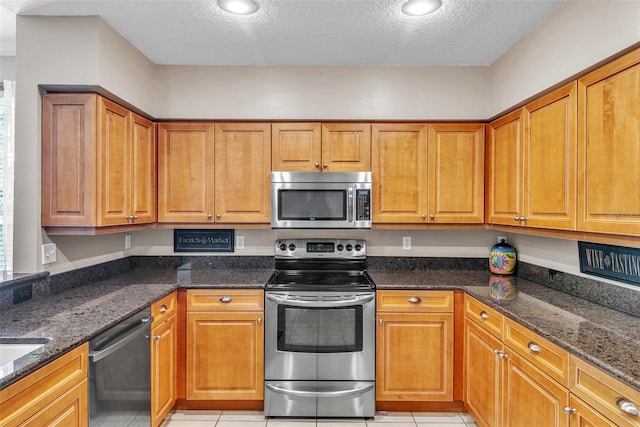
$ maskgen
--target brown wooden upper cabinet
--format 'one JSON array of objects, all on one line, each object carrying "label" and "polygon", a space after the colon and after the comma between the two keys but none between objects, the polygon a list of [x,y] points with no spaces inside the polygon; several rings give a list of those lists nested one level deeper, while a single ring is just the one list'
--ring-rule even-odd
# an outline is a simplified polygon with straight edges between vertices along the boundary
[{"label": "brown wooden upper cabinet", "polygon": [[[100,227],[152,223],[156,221],[156,127],[154,123],[96,94],[48,94],[43,96],[42,144],[43,148],[42,167],[42,225],[46,227],[70,227],[88,229]],[[55,234],[55,228],[47,231]]]},{"label": "brown wooden upper cabinet", "polygon": [[576,83],[572,82],[489,124],[486,162],[487,172],[487,194],[486,217],[489,223],[498,224],[575,230],[576,223]]},{"label": "brown wooden upper cabinet", "polygon": [[484,168],[483,164],[484,144],[484,124],[437,124],[429,125],[417,123],[394,123],[390,124],[372,124],[372,154],[374,223],[482,223],[484,211]]},{"label": "brown wooden upper cabinet", "polygon": [[272,154],[271,165],[273,171],[328,171],[332,172],[349,171],[371,171],[371,123],[322,123],[312,122],[308,123],[294,122],[292,123],[272,123]]},{"label": "brown wooden upper cabinet", "polygon": [[270,219],[269,179],[271,152],[271,131],[269,123],[204,123],[164,123],[159,125],[158,150],[158,222],[171,222],[268,223]]},{"label": "brown wooden upper cabinet", "polygon": [[635,50],[578,79],[578,174],[579,178],[578,230],[633,235],[640,235],[640,111],[638,103],[640,96],[640,50]]}]

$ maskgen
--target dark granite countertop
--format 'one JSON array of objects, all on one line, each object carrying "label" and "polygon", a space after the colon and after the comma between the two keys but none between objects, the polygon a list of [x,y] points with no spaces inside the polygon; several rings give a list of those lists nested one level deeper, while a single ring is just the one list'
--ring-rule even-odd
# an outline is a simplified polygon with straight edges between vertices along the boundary
[{"label": "dark granite countertop", "polygon": [[[273,269],[236,269],[191,267],[187,265],[181,267],[141,268],[99,282],[83,285],[43,299],[24,303],[0,313],[0,337],[53,337],[52,341],[40,350],[17,360],[13,368],[0,373],[0,389],[80,344],[178,288],[262,288],[272,273]],[[489,273],[477,271],[417,270],[397,271],[369,270],[379,289],[461,289],[572,353],[600,367],[615,377],[640,391],[640,318],[610,309],[523,279],[512,278],[513,288],[497,286],[500,295],[491,295],[489,281],[491,277]]]},{"label": "dark granite countertop", "polygon": [[[614,310],[526,280],[513,277],[495,279],[487,272],[468,271],[414,270],[406,272],[369,271],[378,289],[431,289],[435,290],[452,289],[461,289],[491,307],[532,330],[575,355],[598,366],[613,376],[640,391],[640,318]],[[489,286],[492,279],[494,286]]]},{"label": "dark granite countertop", "polygon": [[187,266],[179,269],[171,268],[141,269],[118,275],[109,279],[76,287],[40,300],[26,302],[0,313],[0,337],[51,337],[52,341],[36,351],[15,361],[12,365],[6,365],[0,369],[0,389],[4,387],[45,364],[163,297],[179,287],[190,288],[210,288],[214,287],[235,288],[262,288],[274,270],[227,270],[212,268],[202,268],[191,271]]}]

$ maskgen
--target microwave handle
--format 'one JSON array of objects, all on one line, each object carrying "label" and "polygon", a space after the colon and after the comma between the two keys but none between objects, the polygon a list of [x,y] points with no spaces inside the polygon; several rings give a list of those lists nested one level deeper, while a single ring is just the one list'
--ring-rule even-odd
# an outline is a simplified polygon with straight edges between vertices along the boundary
[{"label": "microwave handle", "polygon": [[348,190],[348,200],[349,198],[347,205],[347,219],[349,223],[353,223],[354,209],[355,202],[354,195],[354,187],[350,186]]}]

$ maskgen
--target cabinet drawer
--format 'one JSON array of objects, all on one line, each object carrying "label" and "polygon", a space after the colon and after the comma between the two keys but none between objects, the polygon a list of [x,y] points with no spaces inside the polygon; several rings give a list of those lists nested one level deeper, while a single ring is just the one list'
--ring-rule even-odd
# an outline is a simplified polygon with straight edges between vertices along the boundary
[{"label": "cabinet drawer", "polygon": [[559,347],[526,328],[509,319],[505,319],[503,341],[505,346],[509,347],[551,377],[566,387],[568,387],[569,382],[568,378],[569,370],[569,353]]},{"label": "cabinet drawer", "polygon": [[204,290],[187,290],[187,311],[263,311],[264,307],[264,300],[263,291],[258,289],[236,289],[232,290],[216,289],[208,289]]},{"label": "cabinet drawer", "polygon": [[87,377],[88,351],[88,344],[84,344],[58,358],[13,384],[0,391],[0,406],[2,410],[2,415],[0,419],[0,426],[15,426],[25,421],[30,417],[48,405],[77,383]]},{"label": "cabinet drawer", "polygon": [[482,303],[472,297],[465,295],[464,306],[465,316],[484,328],[488,332],[494,336],[501,339],[504,319],[503,315]]},{"label": "cabinet drawer", "polygon": [[407,290],[382,290],[377,292],[377,311],[384,312],[453,312],[453,291]]},{"label": "cabinet drawer", "polygon": [[640,426],[640,416],[635,416],[625,412],[619,407],[625,401],[630,403],[640,410],[640,392],[624,384],[598,368],[574,356],[570,356],[570,391],[595,409],[613,421],[619,426]]},{"label": "cabinet drawer", "polygon": [[167,319],[175,315],[177,302],[176,295],[175,291],[160,300],[151,305],[151,314],[154,318],[152,328],[162,323]]}]

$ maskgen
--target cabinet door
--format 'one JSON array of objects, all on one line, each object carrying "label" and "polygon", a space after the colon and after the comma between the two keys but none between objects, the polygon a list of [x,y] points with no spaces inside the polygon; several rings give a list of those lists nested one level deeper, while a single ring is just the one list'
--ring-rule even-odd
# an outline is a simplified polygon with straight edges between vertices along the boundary
[{"label": "cabinet door", "polygon": [[372,127],[373,223],[419,223],[426,222],[427,206],[427,126],[423,124],[375,124]]},{"label": "cabinet door", "polygon": [[19,425],[22,427],[40,427],[44,426],[51,427],[84,427],[88,425],[89,414],[88,413],[89,404],[88,393],[88,380],[85,378],[46,407],[30,418],[24,423]]},{"label": "cabinet door", "polygon": [[95,156],[97,96],[92,94],[49,94],[42,97],[42,197],[41,222],[43,226],[95,226],[96,182]]},{"label": "cabinet door", "polygon": [[129,196],[130,158],[130,148],[129,144],[130,132],[130,111],[106,99],[99,97],[99,109],[98,163],[99,167],[98,180],[98,203],[99,226],[129,224],[129,208],[126,201]]},{"label": "cabinet door", "polygon": [[321,171],[321,127],[320,123],[272,123],[272,158],[271,162],[272,170],[277,171]]},{"label": "cabinet door", "polygon": [[158,222],[213,222],[214,204],[214,127],[213,123],[163,123],[158,126]]},{"label": "cabinet door", "polygon": [[502,343],[496,338],[472,321],[465,319],[464,345],[464,400],[479,426],[488,427],[501,426],[500,422],[502,398],[502,361],[494,351],[503,351]]},{"label": "cabinet door", "polygon": [[151,400],[152,426],[159,426],[164,418],[173,407],[176,399],[176,354],[177,350],[176,319],[174,315],[152,329],[151,366]]},{"label": "cabinet door", "polygon": [[129,213],[133,218],[133,223],[152,223],[156,221],[157,215],[157,195],[156,183],[157,179],[156,166],[156,124],[132,112],[130,148],[130,184]]},{"label": "cabinet door", "polygon": [[524,215],[522,190],[523,186],[522,181],[523,177],[522,168],[522,142],[524,131],[524,109],[519,109],[489,124],[488,133],[486,165],[487,171],[486,196],[488,200],[486,216],[487,222],[496,224],[517,225],[522,224],[518,219]]},{"label": "cabinet door", "polygon": [[636,50],[586,75],[578,80],[578,172],[579,179],[578,229],[582,231],[591,231],[638,235],[640,231],[640,156],[640,111],[637,106],[640,95],[640,50]]},{"label": "cabinet door", "polygon": [[323,123],[322,128],[322,170],[331,172],[350,171],[371,171],[371,124],[367,123]]},{"label": "cabinet door", "polygon": [[453,401],[453,314],[435,313],[379,313],[377,326],[376,389],[376,401]]},{"label": "cabinet door", "polygon": [[429,139],[428,150],[429,154],[428,167],[429,182],[428,223],[483,223],[484,219],[484,124],[434,124],[429,126]]},{"label": "cabinet door", "polygon": [[576,83],[573,82],[527,105],[524,110],[528,117],[528,128],[526,134],[524,156],[524,215],[526,219],[523,223],[527,226],[573,230],[576,226],[576,162],[577,150],[576,127]]},{"label": "cabinet door", "polygon": [[271,160],[271,128],[269,123],[221,123],[215,125],[216,138],[215,161],[215,222],[250,223],[270,223],[270,182]]},{"label": "cabinet door", "polygon": [[620,427],[620,424],[617,424],[608,419],[575,396],[571,394],[570,397],[570,410],[571,412],[569,426],[572,427]]},{"label": "cabinet door", "polygon": [[263,372],[264,324],[262,320],[263,312],[188,312],[187,317],[187,349],[186,398],[192,400],[263,400]]},{"label": "cabinet door", "polygon": [[502,425],[508,427],[520,426],[525,427],[537,426],[554,427],[568,427],[569,417],[562,411],[569,402],[569,394],[567,389],[561,386],[506,346],[505,351],[507,356],[504,367],[503,386],[504,400],[502,418]]}]

